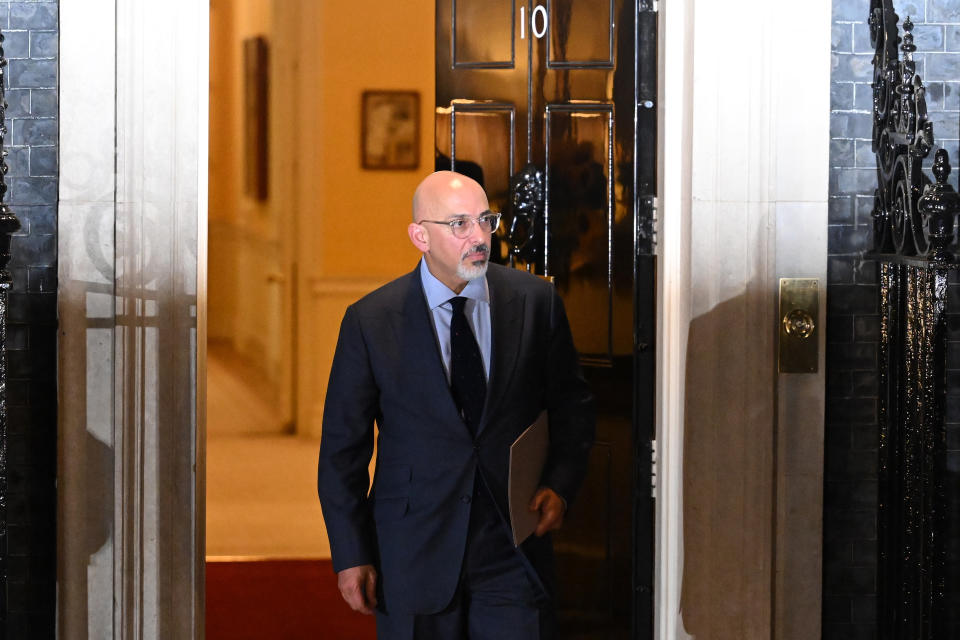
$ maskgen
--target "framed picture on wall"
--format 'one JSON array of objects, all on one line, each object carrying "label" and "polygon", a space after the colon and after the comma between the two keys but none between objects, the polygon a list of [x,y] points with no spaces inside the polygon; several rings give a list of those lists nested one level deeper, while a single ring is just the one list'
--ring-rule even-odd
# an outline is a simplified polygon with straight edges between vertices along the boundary
[{"label": "framed picture on wall", "polygon": [[245,39],[243,43],[243,74],[244,108],[243,118],[244,136],[244,193],[258,200],[266,200],[268,196],[268,48],[266,38],[259,36]]},{"label": "framed picture on wall", "polygon": [[376,170],[416,170],[419,164],[420,124],[419,108],[420,98],[418,91],[389,91],[369,90],[362,93],[362,123],[361,156],[363,169]]}]

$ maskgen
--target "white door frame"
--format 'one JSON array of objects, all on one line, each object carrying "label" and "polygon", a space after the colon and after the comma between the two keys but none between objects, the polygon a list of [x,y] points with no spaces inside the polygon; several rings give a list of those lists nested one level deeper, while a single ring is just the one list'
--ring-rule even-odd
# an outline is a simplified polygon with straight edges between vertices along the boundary
[{"label": "white door frame", "polygon": [[[744,369],[770,371],[768,379],[756,389],[766,407],[754,426],[758,439],[746,439],[750,469],[737,478],[745,483],[744,500],[730,513],[715,512],[713,525],[758,542],[753,551],[763,559],[729,580],[745,586],[740,596],[709,586],[712,605],[743,616],[743,638],[818,638],[820,615],[821,486],[823,470],[823,422],[827,213],[829,149],[830,3],[813,3],[798,13],[762,0],[740,0],[730,3],[669,0],[660,3],[660,183],[658,367],[656,563],[655,576],[656,611],[655,638],[670,640],[702,636],[706,630],[685,625],[691,602],[680,602],[684,591],[684,537],[692,535],[684,522],[684,486],[699,474],[709,475],[718,468],[683,469],[695,452],[684,452],[691,404],[688,393],[688,339],[706,298],[769,317],[756,339],[772,346],[776,343],[776,281],[782,277],[820,277],[819,373],[776,375],[776,354],[753,346],[742,360],[721,363],[727,370],[706,372],[751,380]],[[744,434],[721,409],[725,399],[719,398],[712,413],[702,411],[711,401],[701,401],[694,421],[715,421],[721,437]],[[747,221],[756,235],[728,249],[724,243],[736,234],[738,221]],[[749,498],[761,494],[764,498],[751,504]],[[749,295],[727,295],[740,289]]]},{"label": "white door frame", "polygon": [[59,300],[58,636],[62,638],[202,638],[204,630],[204,408],[209,6],[205,0],[60,0],[60,115]]}]

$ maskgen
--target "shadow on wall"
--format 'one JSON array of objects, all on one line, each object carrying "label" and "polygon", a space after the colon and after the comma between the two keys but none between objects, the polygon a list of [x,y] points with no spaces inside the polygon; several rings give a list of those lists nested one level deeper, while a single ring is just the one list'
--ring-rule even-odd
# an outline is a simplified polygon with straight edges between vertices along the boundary
[{"label": "shadow on wall", "polygon": [[[184,362],[195,359],[196,294],[177,290],[173,278],[114,279],[114,269],[105,258],[103,235],[112,231],[104,222],[112,209],[96,206],[76,217],[86,216],[83,245],[70,247],[71,266],[60,282],[60,434],[58,538],[58,627],[85,631],[91,637],[112,637],[119,594],[139,575],[128,567],[143,543],[136,536],[155,536],[156,542],[148,552],[159,555],[147,569],[144,581],[156,586],[160,598],[170,598],[170,591],[185,581],[179,577],[166,583],[155,578],[188,566],[170,550],[187,548],[194,529],[183,525],[185,512],[192,515],[195,506],[181,495],[194,489],[182,479],[192,479],[194,460],[188,454],[197,425],[183,414],[193,415],[193,378],[183,375]],[[164,256],[157,243],[134,255]],[[193,624],[186,615],[160,635],[178,634],[177,624]],[[142,269],[161,269],[165,262],[144,258]],[[142,223],[149,230],[157,228],[155,220]],[[129,524],[123,532],[116,527],[120,521]],[[160,235],[146,231],[144,238]]]},{"label": "shadow on wall", "polygon": [[773,350],[772,332],[766,325],[763,307],[770,298],[756,287],[739,296],[724,301],[692,320],[688,336],[685,399],[683,507],[683,569],[681,612],[685,629],[696,638],[740,640],[769,637],[771,627],[773,468],[774,369],[756,363],[770,363]]},{"label": "shadow on wall", "polygon": [[[60,627],[74,626],[96,632],[107,632],[111,626],[93,613],[91,609],[112,607],[114,561],[115,453],[113,445],[113,404],[110,400],[114,380],[109,353],[113,346],[111,308],[113,289],[106,283],[64,279],[70,286],[63,288],[60,298],[60,323],[64,336],[77,335],[83,338],[62,340],[60,359],[61,376],[69,376],[73,383],[68,397],[62,397],[60,481],[59,547],[60,563],[58,581],[70,588],[60,590]],[[85,238],[85,251],[95,270],[106,278],[113,271],[93,241],[98,232],[91,225]]]}]

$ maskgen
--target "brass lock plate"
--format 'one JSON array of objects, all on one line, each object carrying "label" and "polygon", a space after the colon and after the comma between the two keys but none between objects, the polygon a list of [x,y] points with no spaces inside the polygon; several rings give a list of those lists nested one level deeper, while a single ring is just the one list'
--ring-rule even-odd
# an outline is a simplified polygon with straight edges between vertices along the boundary
[{"label": "brass lock plate", "polygon": [[819,351],[819,279],[809,278],[781,278],[779,292],[779,331],[778,370],[782,373],[816,373],[818,369]]}]

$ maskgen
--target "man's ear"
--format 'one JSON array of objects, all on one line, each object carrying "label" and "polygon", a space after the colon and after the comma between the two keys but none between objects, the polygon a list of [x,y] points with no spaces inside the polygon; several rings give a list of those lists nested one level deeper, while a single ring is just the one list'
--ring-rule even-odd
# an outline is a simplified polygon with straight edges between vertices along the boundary
[{"label": "man's ear", "polygon": [[429,240],[428,235],[422,225],[411,222],[408,226],[408,235],[413,245],[420,251],[426,253],[429,249]]}]

